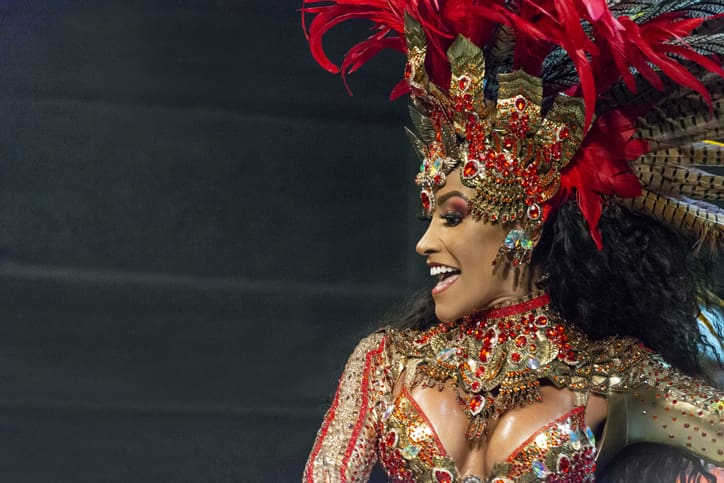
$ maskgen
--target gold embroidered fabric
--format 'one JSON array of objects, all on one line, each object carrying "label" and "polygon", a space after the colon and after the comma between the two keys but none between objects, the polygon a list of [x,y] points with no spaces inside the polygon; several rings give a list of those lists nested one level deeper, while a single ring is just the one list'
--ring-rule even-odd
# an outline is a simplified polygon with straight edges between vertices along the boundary
[{"label": "gold embroidered fabric", "polygon": [[[363,339],[350,357],[342,377],[334,400],[318,433],[304,473],[304,482],[366,482],[379,455],[390,476],[400,475],[400,481],[462,481],[423,413],[417,409],[408,392],[392,401],[392,386],[404,371],[406,380],[414,379],[416,368],[424,361],[405,354],[395,342],[400,336],[399,332],[389,329]],[[724,466],[724,394],[676,371],[633,339],[612,338],[594,343],[579,334],[567,339],[579,363],[558,365],[559,369],[545,376],[556,385],[583,392],[590,391],[608,398],[609,413],[599,449],[598,465],[605,465],[615,453],[629,444],[644,441],[673,445],[718,466]],[[583,423],[583,412],[580,408],[536,431],[534,438],[508,458],[503,466],[494,468],[493,474],[497,481],[569,481],[555,478],[566,468],[592,475],[593,465],[585,448],[592,448],[592,436]],[[399,450],[401,457],[393,462],[389,459],[390,447]],[[393,429],[398,432],[394,437],[389,434]]]},{"label": "gold embroidered fabric", "polygon": [[633,371],[612,375],[600,388],[607,397],[608,407],[608,418],[600,449],[599,463],[604,466],[622,447],[641,442],[658,443],[677,447],[724,468],[724,393],[704,384],[698,380],[684,375],[675,370],[655,353],[648,354]]}]

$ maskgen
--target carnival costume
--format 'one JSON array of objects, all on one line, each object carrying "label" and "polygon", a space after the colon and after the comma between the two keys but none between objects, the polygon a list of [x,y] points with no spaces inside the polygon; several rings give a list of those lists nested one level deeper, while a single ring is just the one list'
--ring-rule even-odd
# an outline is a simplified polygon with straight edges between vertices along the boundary
[{"label": "carnival costume", "polygon": [[[698,239],[701,246],[717,249],[724,239],[724,211],[708,202],[724,199],[724,178],[696,168],[722,165],[722,147],[701,140],[723,137],[721,96],[724,85],[720,56],[724,51],[721,2],[681,1],[526,0],[510,1],[441,0],[305,0],[304,13],[312,17],[307,31],[315,60],[332,72],[352,73],[383,48],[403,50],[408,57],[403,79],[393,90],[393,97],[409,92],[414,131],[407,131],[422,163],[417,178],[424,215],[430,215],[436,207],[435,192],[454,171],[476,194],[471,203],[472,216],[481,222],[500,223],[509,230],[495,263],[527,264],[541,235],[543,225],[562,204],[575,197],[597,247],[603,247],[598,225],[604,203],[621,203]],[[620,449],[635,442],[657,442],[677,447],[718,466],[724,466],[724,394],[679,373],[633,338],[614,338],[593,342],[550,307],[549,296],[543,291],[504,306],[495,307],[420,331],[385,329],[362,340],[350,358],[305,469],[304,481],[364,481],[378,459],[394,481],[481,482],[481,477],[461,474],[410,391],[418,385],[443,387],[450,383],[469,422],[467,437],[472,443],[485,439],[492,425],[507,411],[539,401],[541,382],[574,392],[575,408],[539,429],[487,476],[488,481],[593,481],[596,464],[603,465]],[[327,58],[320,43],[323,35],[333,26],[355,17],[373,21],[374,33],[347,52],[340,69]],[[608,415],[601,441],[596,441],[582,416],[590,393],[607,398]],[[402,376],[403,390],[393,399],[393,388]]]}]

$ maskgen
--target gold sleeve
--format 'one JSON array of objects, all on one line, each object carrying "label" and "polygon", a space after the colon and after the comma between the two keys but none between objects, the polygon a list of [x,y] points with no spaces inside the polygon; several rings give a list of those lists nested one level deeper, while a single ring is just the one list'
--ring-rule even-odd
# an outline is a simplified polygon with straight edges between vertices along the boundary
[{"label": "gold sleeve", "polygon": [[304,483],[337,482],[357,482],[366,481],[376,461],[376,449],[380,417],[380,406],[377,401],[386,400],[391,392],[388,363],[386,353],[386,336],[382,333],[375,333],[362,340],[352,353],[341,376],[333,402],[326,414],[305,467],[303,479]]},{"label": "gold sleeve", "polygon": [[598,463],[604,467],[619,450],[630,444],[643,442],[658,443],[680,448],[717,466],[724,466],[724,393],[717,390],[695,379],[684,375],[673,369],[658,356],[651,354],[638,364],[624,377],[610,376],[608,393],[608,417],[599,451]]}]

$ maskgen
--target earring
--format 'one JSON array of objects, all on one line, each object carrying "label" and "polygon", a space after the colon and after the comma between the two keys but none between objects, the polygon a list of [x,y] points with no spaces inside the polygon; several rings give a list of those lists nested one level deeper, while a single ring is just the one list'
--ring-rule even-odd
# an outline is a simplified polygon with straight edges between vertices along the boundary
[{"label": "earring", "polygon": [[522,221],[521,228],[514,228],[509,231],[502,245],[499,249],[495,260],[492,264],[496,265],[502,260],[509,259],[513,267],[517,267],[522,264],[529,264],[531,260],[533,250],[539,241],[542,233],[542,211],[540,207],[537,203],[532,203],[527,210],[526,218]]}]

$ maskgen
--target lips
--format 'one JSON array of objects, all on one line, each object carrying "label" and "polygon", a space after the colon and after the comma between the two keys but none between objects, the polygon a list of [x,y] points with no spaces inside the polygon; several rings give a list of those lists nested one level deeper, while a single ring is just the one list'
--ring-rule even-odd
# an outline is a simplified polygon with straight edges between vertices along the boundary
[{"label": "lips", "polygon": [[431,292],[433,296],[441,293],[446,290],[456,282],[460,276],[460,273],[455,273],[440,280],[433,288]]}]

